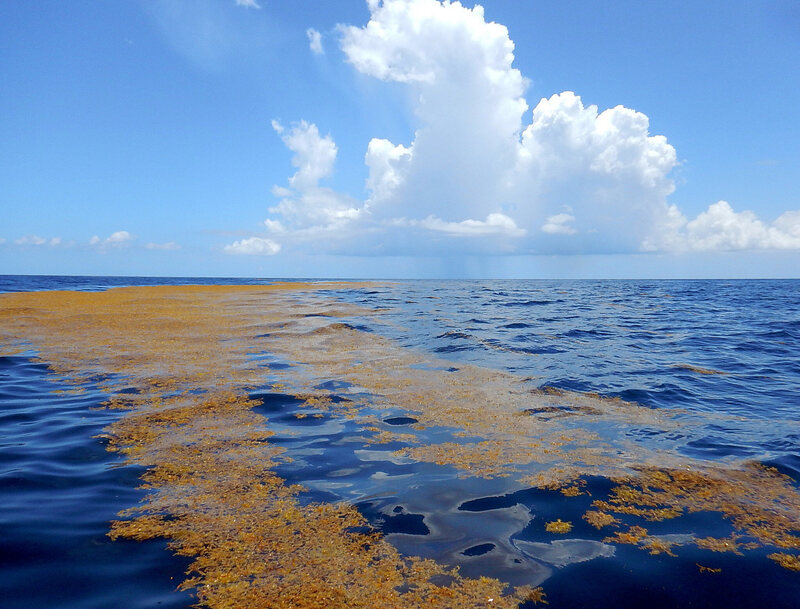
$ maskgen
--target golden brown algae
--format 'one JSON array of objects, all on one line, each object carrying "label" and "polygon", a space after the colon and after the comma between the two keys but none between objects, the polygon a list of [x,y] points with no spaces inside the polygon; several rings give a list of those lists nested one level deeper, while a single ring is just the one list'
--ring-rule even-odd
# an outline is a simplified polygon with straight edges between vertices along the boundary
[{"label": "golden brown algae", "polygon": [[292,285],[257,287],[167,287],[115,289],[100,293],[51,292],[10,294],[0,297],[3,353],[7,354],[32,349],[56,372],[77,383],[104,373],[103,385],[110,393],[109,405],[129,411],[106,431],[110,447],[149,469],[142,480],[149,493],[143,504],[122,514],[126,519],[113,523],[111,537],[141,540],[165,536],[175,552],[195,559],[183,587],[194,589],[201,604],[210,608],[259,607],[293,608],[372,607],[480,607],[516,607],[531,591],[522,587],[508,594],[504,583],[488,578],[462,578],[457,571],[427,560],[400,556],[394,548],[373,531],[354,507],[343,504],[300,504],[295,497],[300,488],[287,486],[270,470],[282,457],[280,449],[270,444],[264,418],[254,412],[247,391],[264,383],[263,371],[251,356],[253,337],[287,322],[292,310],[280,295],[332,286]]},{"label": "golden brown algae", "polygon": [[[800,496],[790,480],[772,469],[754,465],[711,466],[620,440],[622,430],[637,426],[673,431],[688,423],[676,413],[665,413],[618,400],[529,387],[526,379],[474,366],[449,364],[411,352],[379,334],[361,331],[347,321],[367,317],[379,325],[381,312],[343,304],[322,293],[348,284],[278,284],[269,286],[171,286],[115,289],[99,293],[49,292],[0,295],[0,341],[4,354],[34,350],[54,371],[77,384],[104,374],[101,384],[110,392],[108,405],[128,410],[107,432],[110,447],[148,469],[143,479],[149,497],[112,526],[112,536],[136,539],[167,537],[173,550],[194,559],[187,582],[207,607],[476,607],[513,607],[532,594],[529,588],[508,592],[504,583],[488,578],[470,579],[432,561],[402,556],[369,527],[354,507],[343,504],[302,504],[296,499],[300,488],[286,486],[272,469],[286,457],[270,440],[269,424],[254,409],[249,393],[271,382],[276,389],[300,397],[309,415],[327,412],[356,421],[374,442],[402,441],[402,456],[452,466],[466,476],[516,476],[521,482],[559,491],[577,501],[586,476],[608,476],[618,483],[608,497],[596,499],[585,519],[595,527],[621,526],[620,518],[662,521],[700,510],[715,511],[731,521],[737,535],[722,540],[696,539],[695,544],[710,549],[726,543],[745,550],[755,544],[798,550]],[[629,524],[626,532],[618,531],[608,541],[634,544],[652,552],[672,553],[672,543],[651,538],[644,527]],[[411,413],[419,422],[401,432],[377,428],[374,413],[386,408]],[[414,434],[432,426],[454,429],[453,441],[422,445]],[[337,401],[317,386],[331,378],[351,384],[351,400]],[[286,370],[265,370],[255,356],[264,351],[291,364]],[[773,554],[777,563],[792,569],[796,554]]]}]

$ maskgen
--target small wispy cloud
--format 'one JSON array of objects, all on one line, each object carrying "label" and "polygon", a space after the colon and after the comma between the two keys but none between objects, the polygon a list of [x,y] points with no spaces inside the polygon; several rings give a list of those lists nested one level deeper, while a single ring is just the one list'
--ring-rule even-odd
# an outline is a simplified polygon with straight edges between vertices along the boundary
[{"label": "small wispy cloud", "polygon": [[261,9],[262,7],[254,0],[235,0],[235,5],[242,7],[256,9]]},{"label": "small wispy cloud", "polygon": [[117,231],[113,233],[108,237],[104,239],[96,235],[91,238],[88,245],[102,247],[120,247],[128,244],[135,238],[127,231],[121,230],[123,231]]},{"label": "small wispy cloud", "polygon": [[148,249],[153,250],[172,251],[181,249],[180,245],[174,242],[170,241],[165,243],[159,243],[149,242],[144,246]]},{"label": "small wispy cloud", "polygon": [[236,255],[274,255],[280,252],[281,246],[272,240],[258,237],[253,237],[240,240],[226,246],[222,249],[226,253]]},{"label": "small wispy cloud", "polygon": [[[274,233],[282,233],[286,231],[286,229],[280,221],[270,219],[266,219],[263,223],[269,232]],[[287,194],[282,196],[288,196]]]},{"label": "small wispy cloud", "polygon": [[[44,238],[37,235],[29,235],[17,239],[13,242],[17,245],[26,246],[47,246],[54,247],[62,244],[62,240],[60,237]],[[0,243],[4,242],[6,240],[2,239]]]},{"label": "small wispy cloud", "polygon": [[446,222],[436,217],[430,216],[418,224],[426,229],[445,233],[454,236],[472,236],[505,235],[511,237],[518,237],[526,235],[526,230],[519,228],[513,219],[501,213],[493,213],[488,215],[485,221],[470,219],[458,222]]},{"label": "small wispy cloud", "polygon": [[560,213],[548,217],[545,223],[541,228],[542,231],[549,234],[560,234],[569,235],[574,234],[578,231],[569,224],[575,221],[575,217],[566,213]]},{"label": "small wispy cloud", "polygon": [[313,28],[309,28],[305,31],[309,41],[309,47],[312,52],[317,55],[321,55],[324,54],[324,49],[322,45],[322,38],[321,33],[317,30]]}]

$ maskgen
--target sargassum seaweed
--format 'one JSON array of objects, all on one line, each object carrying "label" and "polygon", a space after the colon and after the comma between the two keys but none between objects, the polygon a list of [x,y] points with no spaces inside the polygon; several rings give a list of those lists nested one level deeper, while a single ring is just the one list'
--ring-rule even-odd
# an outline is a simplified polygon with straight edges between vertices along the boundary
[{"label": "sargassum seaweed", "polygon": [[[606,499],[597,499],[585,520],[597,527],[620,525],[618,516],[659,522],[704,509],[722,514],[746,540],[698,538],[697,546],[747,548],[755,544],[798,549],[800,497],[788,478],[764,466],[711,467],[671,455],[655,454],[642,447],[618,444],[596,432],[596,422],[673,429],[682,424],[674,416],[617,400],[530,387],[513,375],[462,364],[453,373],[424,355],[414,354],[378,334],[360,331],[346,320],[369,318],[381,322],[379,312],[340,303],[318,292],[352,285],[280,284],[269,286],[202,286],[123,288],[97,293],[51,292],[0,295],[0,342],[6,354],[34,349],[56,374],[79,385],[100,376],[109,394],[108,406],[126,411],[106,432],[109,448],[148,468],[143,481],[149,496],[112,525],[111,536],[130,539],[167,538],[175,552],[194,558],[185,587],[194,589],[201,604],[211,608],[258,607],[478,607],[515,607],[533,594],[525,587],[510,591],[498,579],[462,577],[456,569],[401,554],[372,530],[354,507],[344,504],[301,504],[297,487],[287,486],[272,469],[287,456],[270,441],[269,421],[252,410],[258,403],[247,396],[268,383],[303,400],[303,407],[358,421],[367,434],[376,421],[361,410],[401,409],[413,414],[419,423],[401,433],[382,429],[374,441],[402,441],[404,457],[454,466],[467,476],[515,475],[527,483],[575,497],[584,477],[601,475],[616,480],[617,485]],[[671,554],[671,546],[651,539],[642,526],[631,526],[608,540]],[[458,441],[418,446],[411,432],[433,426],[453,428]],[[330,378],[348,381],[362,397],[338,402],[316,387]],[[266,371],[254,356],[264,351],[293,364],[287,369]],[[775,561],[791,569],[791,555]]]},{"label": "sargassum seaweed", "polygon": [[288,486],[270,470],[282,458],[282,450],[269,443],[270,433],[264,417],[255,413],[247,392],[264,384],[263,371],[251,358],[253,335],[288,319],[291,309],[281,296],[287,289],[295,294],[327,286],[278,285],[262,287],[188,287],[126,288],[97,293],[51,292],[4,295],[0,298],[3,353],[9,354],[34,348],[54,372],[77,385],[103,374],[102,384],[110,395],[107,406],[126,411],[105,433],[110,450],[121,452],[132,463],[148,467],[142,484],[149,492],[143,503],[120,514],[125,518],[112,524],[110,536],[135,540],[166,538],[174,552],[193,558],[189,577],[181,586],[195,592],[201,605],[214,609],[259,608],[477,607],[516,607],[531,591],[525,586],[509,592],[505,584],[492,578],[464,578],[455,570],[428,560],[403,556],[373,530],[354,507],[344,504],[301,504],[296,497],[300,487]]}]

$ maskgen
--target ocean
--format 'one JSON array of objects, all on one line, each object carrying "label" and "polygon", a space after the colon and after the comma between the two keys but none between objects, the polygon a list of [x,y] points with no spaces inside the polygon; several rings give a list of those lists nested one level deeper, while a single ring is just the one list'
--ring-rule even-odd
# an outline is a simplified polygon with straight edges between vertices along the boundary
[{"label": "ocean", "polygon": [[[562,607],[798,607],[800,584],[800,280],[569,280],[453,280],[318,284],[263,297],[259,291],[206,296],[223,309],[238,339],[246,339],[247,375],[231,385],[222,373],[212,382],[247,392],[247,427],[263,425],[270,475],[292,491],[297,507],[349,505],[365,522],[344,527],[345,534],[376,534],[402,557],[418,557],[459,573],[433,576],[439,587],[463,587],[459,578],[492,578],[504,590],[531,588],[512,605]],[[17,307],[0,320],[0,596],[3,608],[191,607],[199,588],[180,586],[188,569],[207,578],[210,569],[192,561],[203,553],[174,545],[184,529],[138,536],[123,525],[109,537],[117,513],[151,500],[153,487],[166,522],[197,523],[168,501],[177,493],[166,475],[140,483],[147,471],[164,466],[151,452],[142,458],[128,447],[148,444],[126,426],[126,409],[104,407],[110,399],[150,395],[141,385],[162,372],[130,373],[153,363],[145,359],[108,365],[120,352],[86,359],[80,331],[73,324],[76,368],[70,369],[68,334],[36,339],[37,313]],[[270,286],[273,279],[0,276],[0,302],[28,291],[71,290],[96,294],[123,286]],[[398,580],[396,606],[422,606],[422,586]],[[194,389],[168,388],[157,399],[181,398],[180,406],[209,390],[191,377]],[[313,606],[273,587],[260,606]],[[202,301],[177,290],[180,307],[202,309]],[[161,293],[133,294],[144,312]],[[215,592],[199,599],[214,608],[227,602]],[[93,300],[86,300],[87,327],[92,328]],[[494,606],[501,599],[487,596],[477,606]],[[273,311],[260,298],[281,299]],[[193,337],[205,335],[193,316]],[[197,358],[214,360],[213,346]],[[32,334],[19,334],[23,316]],[[171,420],[169,433],[185,433]],[[248,540],[266,534],[254,527]],[[250,502],[235,508],[250,515]],[[174,365],[167,358],[154,371]]]}]

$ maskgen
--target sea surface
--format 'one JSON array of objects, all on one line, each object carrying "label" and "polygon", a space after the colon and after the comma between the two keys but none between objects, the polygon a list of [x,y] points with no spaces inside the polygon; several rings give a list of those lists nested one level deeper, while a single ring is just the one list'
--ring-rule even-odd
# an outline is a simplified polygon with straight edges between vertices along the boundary
[{"label": "sea surface", "polygon": [[[330,292],[328,296],[382,311],[378,320],[362,319],[360,329],[387,335],[405,347],[458,364],[468,363],[529,377],[534,385],[621,398],[654,409],[685,412],[708,422],[667,438],[643,434],[630,440],[708,462],[731,463],[749,460],[771,465],[800,483],[800,280],[595,281],[493,280],[489,281],[396,281]],[[280,467],[278,474],[307,488],[306,500],[350,501],[403,552],[458,563],[465,574],[497,576],[515,585],[530,582],[545,587],[550,607],[800,607],[800,573],[780,568],[759,550],[740,556],[680,547],[677,557],[653,556],[634,547],[598,543],[597,532],[579,523],[571,538],[579,543],[546,546],[534,533],[530,518],[551,520],[575,509],[577,523],[591,499],[579,505],[552,491],[520,488],[507,479],[460,478],[448,467],[413,462],[346,441],[357,433],[346,421],[298,419],[292,415],[298,401],[264,387],[261,407],[294,461]],[[97,408],[107,396],[89,383],[82,394],[69,393],[31,353],[0,358],[0,608],[190,607],[192,595],[176,590],[188,562],[171,555],[163,542],[109,541],[108,522],[141,499],[144,492],[136,489],[142,469],[124,464],[96,436],[121,413]],[[0,276],[0,292],[35,290],[100,290],[126,285],[267,284],[271,279]],[[384,421],[399,428],[414,421],[399,411]],[[608,481],[588,480],[589,490],[607,491]],[[722,573],[701,573],[696,565],[712,563]],[[529,568],[518,568],[514,560],[529,560]]]}]

